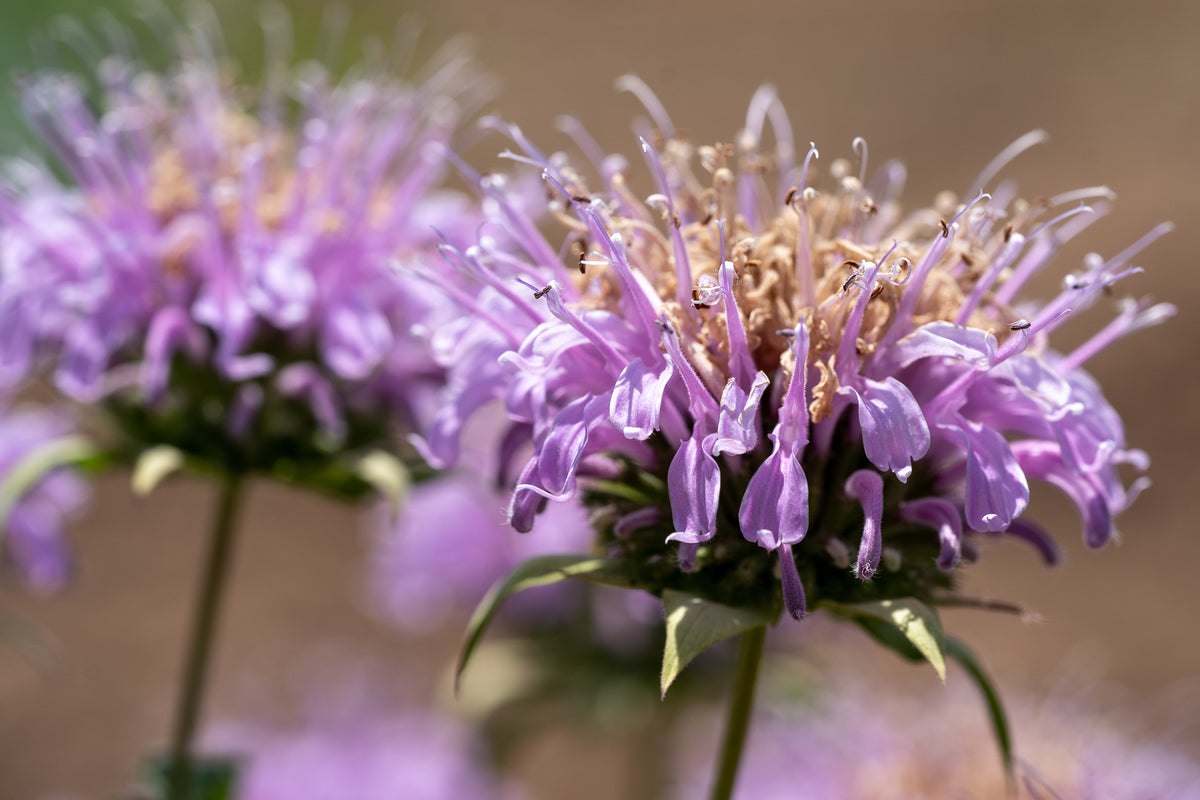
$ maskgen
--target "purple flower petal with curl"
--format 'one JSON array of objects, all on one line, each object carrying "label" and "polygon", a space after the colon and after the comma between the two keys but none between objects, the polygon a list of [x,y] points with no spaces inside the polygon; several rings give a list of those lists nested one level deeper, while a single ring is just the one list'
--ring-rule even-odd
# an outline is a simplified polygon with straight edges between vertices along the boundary
[{"label": "purple flower petal with curl", "polygon": [[756,375],[749,392],[743,391],[732,377],[726,384],[720,400],[720,412],[716,438],[713,445],[713,456],[720,456],[723,452],[738,456],[754,449],[758,443],[759,406],[763,394],[769,383],[767,376],[759,370]]},{"label": "purple flower petal with curl", "polygon": [[843,386],[838,393],[853,399],[858,408],[858,418],[862,433],[864,451],[871,462],[880,470],[893,471],[901,482],[906,482],[912,472],[912,462],[924,456],[930,445],[930,433],[920,406],[907,388],[895,378],[890,376],[883,381],[862,379],[862,393],[853,386]]},{"label": "purple flower petal with curl", "polygon": [[937,562],[939,569],[947,571],[953,569],[961,561],[963,532],[961,511],[952,503],[942,498],[928,497],[906,502],[900,508],[901,518],[929,526],[937,531],[941,548]]},{"label": "purple flower petal with curl", "polygon": [[710,452],[710,437],[701,438],[698,433],[681,443],[668,469],[668,487],[675,529],[666,540],[693,544],[702,543],[712,538],[716,531],[716,514],[720,491],[720,471]]},{"label": "purple flower petal with curl", "polygon": [[663,396],[668,383],[673,375],[673,369],[669,360],[665,361],[656,369],[648,367],[639,356],[629,363],[621,373],[613,389],[610,407],[610,418],[613,424],[629,438],[644,440],[658,430]]},{"label": "purple flower petal with curl", "polygon": [[861,503],[865,519],[855,570],[857,576],[861,579],[869,579],[876,573],[882,552],[883,481],[879,473],[868,469],[855,471],[847,480],[844,487],[847,495]]}]

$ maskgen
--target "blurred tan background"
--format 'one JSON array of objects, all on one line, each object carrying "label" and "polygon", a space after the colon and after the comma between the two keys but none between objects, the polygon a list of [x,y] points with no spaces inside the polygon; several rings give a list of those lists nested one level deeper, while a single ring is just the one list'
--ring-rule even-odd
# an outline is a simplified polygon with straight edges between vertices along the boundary
[{"label": "blurred tan background", "polygon": [[[1129,442],[1151,453],[1153,486],[1119,521],[1124,540],[1099,552],[1085,551],[1075,511],[1048,487],[1036,484],[1031,514],[1051,526],[1068,553],[1064,566],[1047,571],[1021,546],[992,547],[967,576],[968,589],[1029,604],[1047,617],[1039,626],[975,612],[948,613],[947,628],[975,644],[1005,690],[1042,692],[1066,675],[1088,674],[1135,708],[1155,731],[1176,730],[1200,757],[1200,729],[1186,725],[1200,713],[1200,653],[1195,615],[1200,608],[1197,463],[1200,453],[1200,387],[1196,218],[1200,217],[1200,3],[917,2],[789,3],[767,0],[675,3],[449,0],[406,6],[365,0],[351,3],[355,31],[386,30],[405,11],[423,18],[422,56],[455,32],[473,36],[481,63],[502,79],[493,107],[550,150],[567,144],[551,127],[561,112],[578,115],[606,149],[635,152],[629,121],[641,109],[612,89],[614,77],[636,72],[654,88],[679,126],[699,141],[729,140],[741,124],[752,91],[763,81],[777,85],[800,141],[814,140],[826,161],[848,154],[855,135],[868,138],[873,164],[897,156],[908,165],[907,203],[926,204],[940,188],[961,189],[993,155],[1022,132],[1041,126],[1052,136],[1007,171],[1030,197],[1104,182],[1118,193],[1117,209],[1064,252],[1047,289],[1089,250],[1112,255],[1164,219],[1177,229],[1138,259],[1148,270],[1124,288],[1177,303],[1179,319],[1117,345],[1088,365],[1126,420]],[[42,798],[55,791],[109,797],[127,781],[143,753],[164,741],[213,488],[196,482],[173,482],[145,501],[133,501],[122,475],[101,481],[90,513],[73,528],[81,572],[75,584],[57,597],[34,597],[8,584],[0,588],[0,614],[20,616],[49,632],[58,643],[54,667],[37,670],[10,651],[0,650],[0,798]],[[457,633],[408,640],[366,617],[358,584],[366,520],[353,509],[260,483],[250,495],[216,655],[209,718],[238,715],[258,687],[292,683],[322,641],[319,658],[372,664],[395,678],[398,693],[420,699],[453,649]],[[533,748],[520,771],[543,774],[539,797],[621,796],[619,780],[603,761],[606,751],[546,741]],[[0,1],[0,56],[9,69],[33,65],[24,36],[56,11],[79,12],[84,3],[42,2],[37,12]],[[837,640],[826,649],[907,687],[933,680],[854,640]],[[255,45],[252,3],[217,2],[234,50]],[[318,27],[319,3],[291,3],[301,40]],[[1067,328],[1057,346],[1066,347],[1103,323],[1095,312]],[[541,768],[570,756],[570,779]],[[502,144],[493,139],[472,153],[478,164]],[[0,142],[15,142],[6,117]]]}]

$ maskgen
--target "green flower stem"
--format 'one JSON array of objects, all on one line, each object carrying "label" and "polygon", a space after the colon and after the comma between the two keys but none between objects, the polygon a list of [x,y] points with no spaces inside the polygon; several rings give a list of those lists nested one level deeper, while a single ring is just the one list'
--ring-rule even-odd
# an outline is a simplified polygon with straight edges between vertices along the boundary
[{"label": "green flower stem", "polygon": [[720,755],[709,800],[730,800],[735,784],[752,710],[757,679],[765,638],[766,626],[758,626],[747,631],[741,635],[741,646],[735,681],[732,691]]},{"label": "green flower stem", "polygon": [[192,751],[192,743],[204,695],[208,663],[222,593],[228,574],[236,516],[242,489],[240,476],[226,476],[223,480],[217,513],[211,533],[210,548],[192,624],[181,691],[177,704],[173,734],[166,764],[168,777],[168,800],[187,800],[194,768]]}]

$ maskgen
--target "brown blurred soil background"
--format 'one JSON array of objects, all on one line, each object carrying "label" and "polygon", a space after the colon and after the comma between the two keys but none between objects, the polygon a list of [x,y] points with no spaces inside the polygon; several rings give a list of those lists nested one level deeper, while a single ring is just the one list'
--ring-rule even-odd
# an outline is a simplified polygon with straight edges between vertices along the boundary
[{"label": "brown blurred soil background", "polygon": [[[1040,126],[1052,136],[1006,171],[1029,197],[1102,183],[1118,193],[1115,211],[1060,254],[1057,271],[1039,285],[1045,294],[1090,250],[1112,256],[1163,219],[1178,227],[1138,259],[1148,270],[1122,288],[1177,303],[1180,318],[1115,346],[1088,365],[1126,421],[1129,442],[1151,453],[1153,486],[1119,522],[1123,540],[1097,553],[1082,547],[1078,517],[1052,488],[1035,484],[1031,514],[1056,532],[1068,555],[1062,567],[1047,571],[1021,546],[991,546],[965,576],[971,592],[1026,603],[1046,617],[1040,625],[966,610],[945,615],[948,629],[975,644],[1004,690],[1039,695],[1069,675],[1097,682],[1159,733],[1174,731],[1200,757],[1200,644],[1195,617],[1200,607],[1197,464],[1200,453],[1200,324],[1197,320],[1200,196],[1200,4],[1183,2],[859,2],[818,4],[756,0],[681,3],[448,0],[403,7],[380,0],[350,2],[356,32],[387,30],[404,11],[424,19],[420,57],[455,32],[472,36],[481,64],[501,79],[493,107],[549,151],[568,144],[551,126],[559,113],[576,114],[607,150],[637,153],[629,122],[641,109],[612,88],[617,75],[637,73],[662,97],[678,126],[699,142],[728,141],[741,125],[750,96],[763,81],[777,86],[800,142],[816,141],[826,166],[860,135],[868,138],[873,164],[897,156],[908,165],[907,205],[927,204],[944,187],[960,191],[991,157],[1021,133]],[[90,512],[73,527],[79,579],[57,597],[37,597],[8,584],[0,588],[0,613],[23,618],[54,637],[53,665],[35,669],[14,652],[0,649],[0,799],[33,800],[61,792],[92,798],[112,796],[133,774],[142,754],[164,742],[182,653],[182,638],[215,489],[197,481],[172,482],[144,501],[131,499],[126,475],[101,480]],[[367,665],[394,679],[398,695],[419,701],[437,683],[459,632],[408,639],[366,616],[360,577],[368,518],[360,511],[264,482],[250,491],[215,660],[209,719],[236,718],[297,682],[314,661]],[[626,751],[615,742],[549,735],[528,750],[518,771],[536,780],[538,798],[620,797]],[[86,4],[44,1],[35,9],[7,0],[0,2],[0,57],[10,70],[34,65],[26,37],[56,11],[88,16]],[[807,646],[834,664],[851,662],[880,679],[927,689],[934,678],[850,637]],[[258,33],[252,2],[217,1],[234,52],[255,46]],[[1064,350],[1104,323],[1099,309],[1068,326],[1055,345]],[[317,27],[321,6],[309,1],[290,3],[301,41]],[[472,160],[485,167],[503,143],[493,137],[472,150]],[[12,117],[4,117],[0,142],[13,146]]]}]

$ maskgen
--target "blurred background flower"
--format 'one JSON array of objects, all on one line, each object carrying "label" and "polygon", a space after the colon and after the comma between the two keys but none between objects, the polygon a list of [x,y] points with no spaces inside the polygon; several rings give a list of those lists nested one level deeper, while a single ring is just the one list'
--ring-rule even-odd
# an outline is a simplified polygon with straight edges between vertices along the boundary
[{"label": "blurred background flower", "polygon": [[[896,694],[845,673],[839,677],[817,676],[798,694],[768,690],[752,728],[742,775],[734,797],[746,800],[841,800],[849,797],[876,800],[940,800],[1011,797],[1027,800],[1136,800],[1140,798],[1179,800],[1200,796],[1200,764],[1174,737],[1146,733],[1136,708],[1122,708],[1099,687],[1061,684],[1057,693],[1038,700],[1031,696],[1010,697],[1017,756],[1013,795],[1009,794],[990,731],[967,684],[954,681],[945,690]],[[716,747],[691,736],[679,745],[677,798],[703,796],[708,753]]]},{"label": "blurred background flower", "polygon": [[438,296],[418,290],[394,265],[432,260],[439,240],[460,241],[477,223],[464,197],[439,188],[445,172],[443,148],[487,92],[465,56],[449,49],[410,79],[392,73],[386,63],[363,62],[341,78],[319,61],[289,62],[290,20],[279,8],[265,15],[265,76],[248,86],[222,48],[219,28],[200,11],[176,21],[162,8],[147,23],[170,42],[175,57],[160,73],[122,51],[118,33],[60,24],[64,44],[96,59],[94,75],[44,67],[18,79],[20,100],[36,140],[51,152],[51,161],[9,160],[0,211],[2,255],[0,381],[10,394],[44,376],[67,399],[104,409],[108,447],[120,453],[171,445],[203,469],[232,473],[264,472],[336,492],[354,489],[338,484],[333,462],[340,454],[395,449],[439,373],[411,332],[435,313]]},{"label": "blurred background flower", "polygon": [[523,796],[510,782],[501,778],[489,764],[485,744],[467,726],[433,710],[399,706],[361,689],[346,696],[345,686],[329,680],[310,695],[309,718],[296,725],[243,718],[218,723],[206,737],[209,752],[234,754],[243,767],[238,779],[237,799],[252,800],[392,800],[399,798],[418,800],[513,800]]}]

